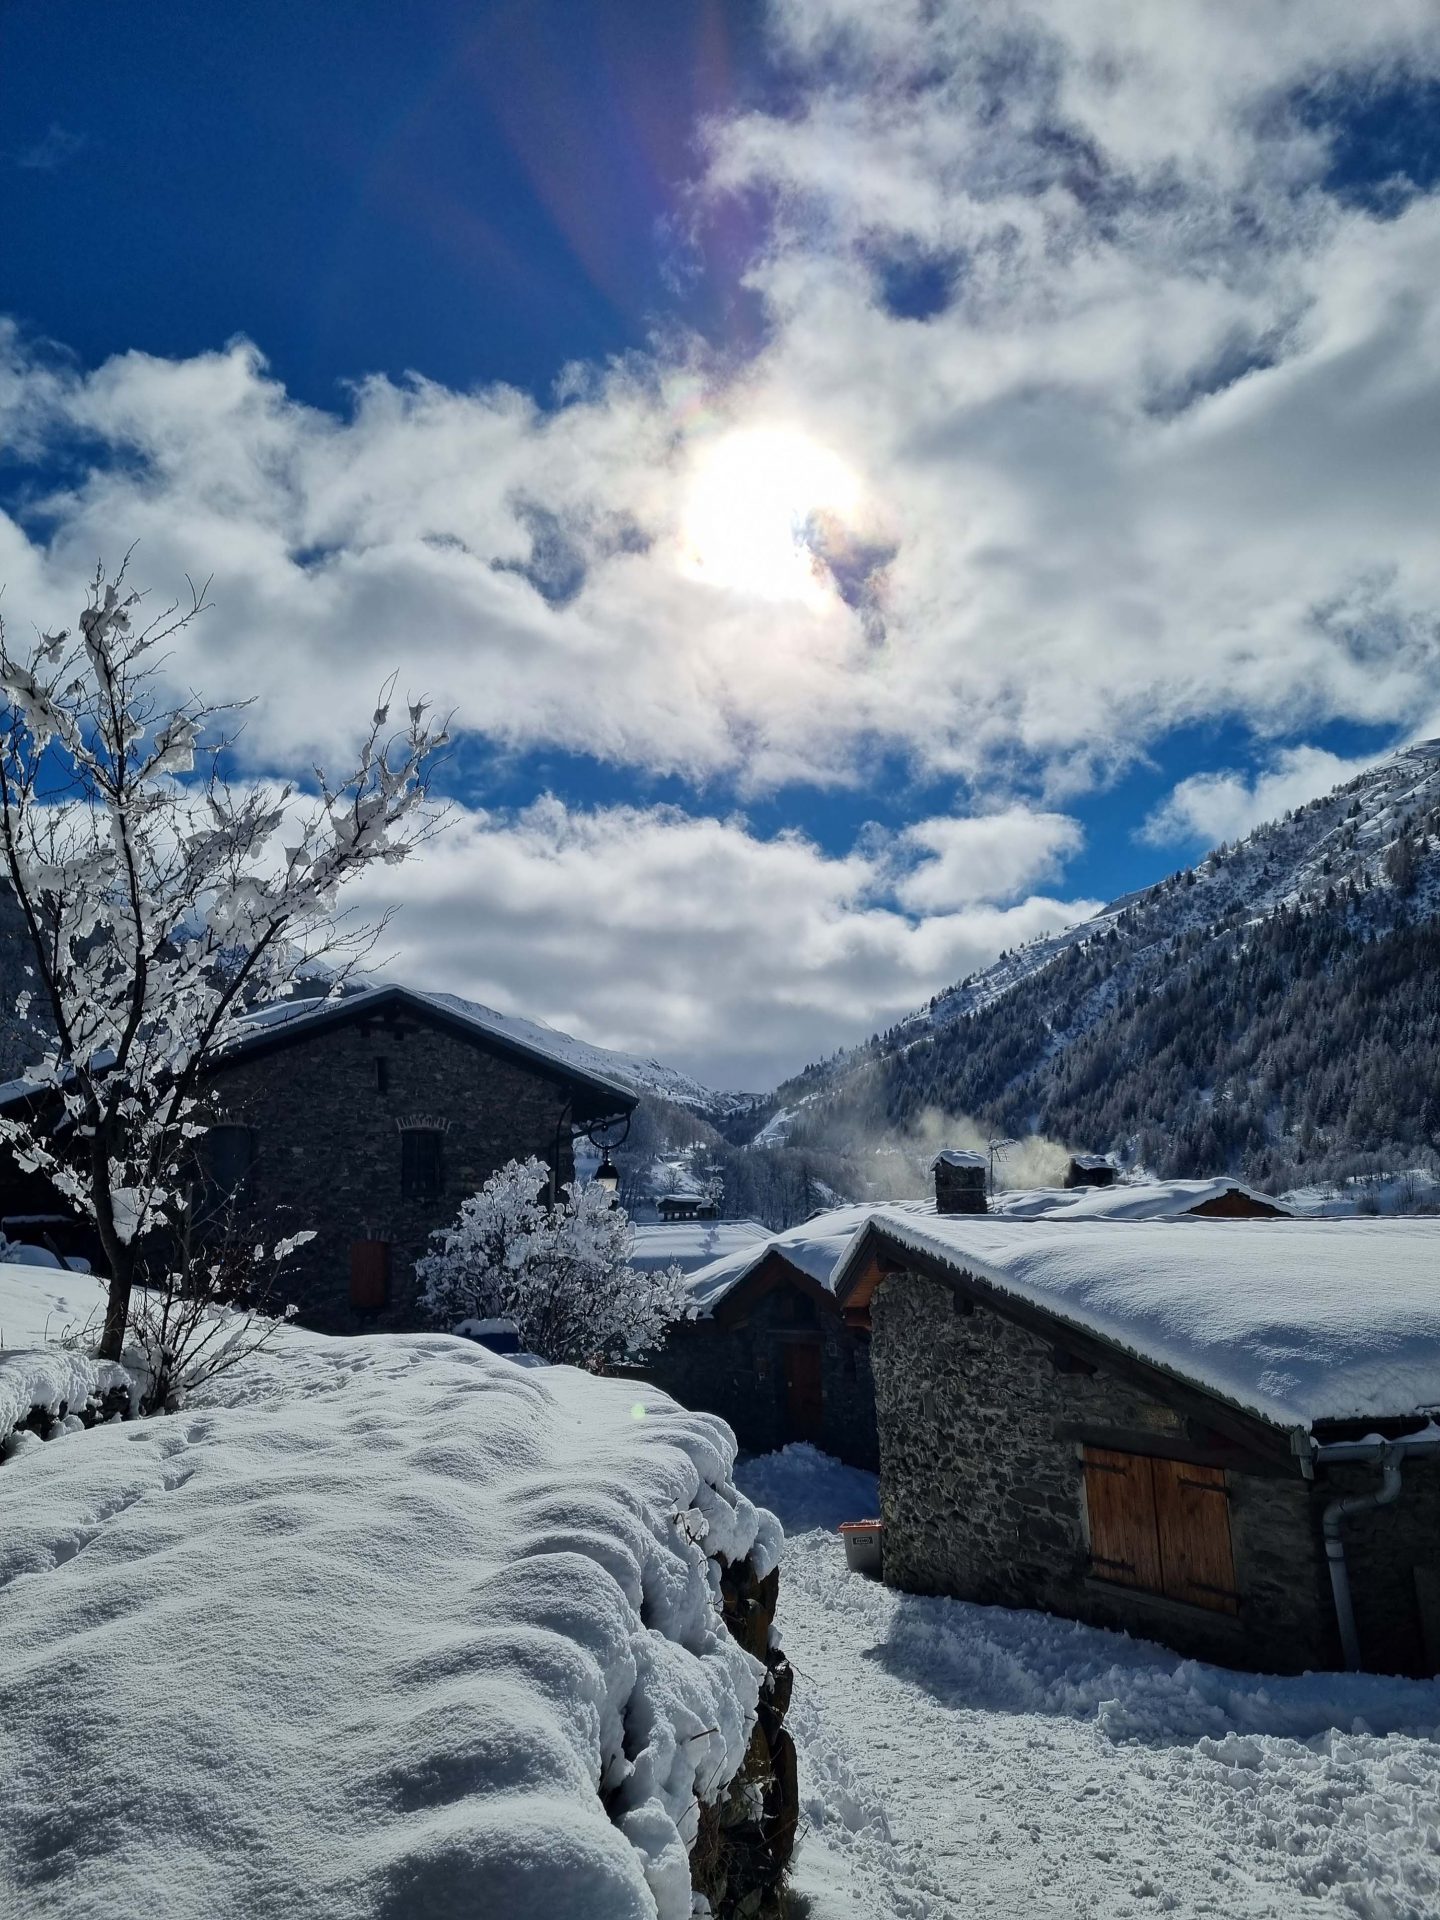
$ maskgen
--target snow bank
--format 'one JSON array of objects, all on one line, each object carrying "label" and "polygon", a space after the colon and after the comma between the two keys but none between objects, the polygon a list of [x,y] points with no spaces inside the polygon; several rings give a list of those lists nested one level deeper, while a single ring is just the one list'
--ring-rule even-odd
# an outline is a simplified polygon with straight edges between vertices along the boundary
[{"label": "snow bank", "polygon": [[[902,1208],[880,1208],[872,1217],[891,1240],[1048,1310],[1064,1323],[1088,1329],[1285,1427],[1325,1420],[1406,1415],[1440,1405],[1440,1316],[1436,1310],[1440,1220],[1181,1220],[1161,1223],[1094,1220],[1082,1229],[1068,1220],[1021,1221],[983,1216],[921,1216]],[[834,1282],[841,1289],[859,1248],[853,1241]]]},{"label": "snow bank", "polygon": [[51,1343],[66,1329],[75,1334],[104,1307],[104,1290],[89,1276],[62,1269],[44,1249],[9,1246],[0,1265],[0,1449],[17,1446],[25,1436],[10,1436],[37,1409],[54,1417],[63,1407],[79,1426],[78,1413],[116,1391],[133,1391],[133,1377],[116,1363],[96,1361],[83,1352]]},{"label": "snow bank", "polygon": [[32,1914],[233,1913],[290,1920],[480,1912],[540,1920],[680,1919],[691,1912],[689,1856],[704,1800],[720,1797],[746,1752],[762,1668],[727,1635],[719,1616],[719,1557],[776,1564],[779,1528],[734,1489],[729,1430],[646,1389],[555,1368],[529,1372],[446,1335],[336,1340],[293,1330],[210,1390],[215,1404],[22,1450],[3,1470],[0,1545],[0,1910]]}]

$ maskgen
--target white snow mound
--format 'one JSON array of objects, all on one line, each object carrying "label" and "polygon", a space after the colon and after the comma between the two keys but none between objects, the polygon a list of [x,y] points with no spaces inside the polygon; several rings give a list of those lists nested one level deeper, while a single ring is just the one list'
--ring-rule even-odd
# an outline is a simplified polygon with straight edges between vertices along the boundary
[{"label": "white snow mound", "polygon": [[274,1348],[211,1390],[226,1403],[25,1446],[4,1468],[0,1568],[0,1911],[31,1915],[274,1916],[290,1920],[483,1913],[541,1920],[680,1920],[692,1912],[688,1856],[703,1799],[715,1799],[742,1763],[762,1672],[722,1627],[717,1556],[776,1563],[779,1526],[735,1490],[729,1429],[650,1390],[557,1368],[530,1372],[450,1336],[335,1340],[286,1329]]}]

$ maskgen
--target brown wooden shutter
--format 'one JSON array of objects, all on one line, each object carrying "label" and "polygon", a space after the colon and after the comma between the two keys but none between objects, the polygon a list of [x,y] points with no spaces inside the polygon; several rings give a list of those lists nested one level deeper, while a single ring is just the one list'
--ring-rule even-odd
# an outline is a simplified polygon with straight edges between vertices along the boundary
[{"label": "brown wooden shutter", "polygon": [[1156,1519],[1166,1596],[1214,1610],[1236,1613],[1238,1605],[1225,1476],[1222,1470],[1159,1457],[1152,1462]]},{"label": "brown wooden shutter", "polygon": [[1086,1446],[1083,1455],[1093,1571],[1104,1579],[1157,1592],[1161,1590],[1161,1561],[1150,1460],[1142,1456]]},{"label": "brown wooden shutter", "polygon": [[381,1240],[364,1240],[350,1243],[350,1300],[353,1309],[360,1313],[379,1313],[388,1302],[389,1242]]}]

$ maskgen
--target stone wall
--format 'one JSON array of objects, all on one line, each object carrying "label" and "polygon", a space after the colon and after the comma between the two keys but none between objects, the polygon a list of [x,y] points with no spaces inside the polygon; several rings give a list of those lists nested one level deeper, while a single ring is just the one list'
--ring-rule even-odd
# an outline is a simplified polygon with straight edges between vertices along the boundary
[{"label": "stone wall", "polygon": [[[787,1418],[783,1347],[794,1340],[819,1344],[821,1357],[822,1427],[816,1442],[826,1453],[874,1472],[878,1465],[874,1384],[867,1341],[846,1328],[835,1306],[818,1304],[796,1289],[777,1287],[761,1297],[739,1325],[729,1326],[709,1320],[678,1324],[662,1349],[634,1370],[689,1408],[717,1413],[728,1423],[746,1452],[771,1452],[797,1437]],[[796,1325],[796,1301],[811,1309],[807,1324]]]},{"label": "stone wall", "polygon": [[760,1579],[750,1561],[722,1567],[721,1600],[723,1619],[733,1638],[765,1668],[755,1725],[744,1762],[721,1799],[701,1806],[700,1830],[691,1856],[692,1882],[718,1920],[784,1920],[787,1909],[784,1884],[800,1816],[795,1746],[785,1723],[793,1684],[793,1672],[773,1633],[780,1578],[778,1567]]},{"label": "stone wall", "polygon": [[[883,1280],[871,1306],[887,1582],[909,1590],[950,1594],[984,1603],[1031,1606],[1161,1640],[1187,1653],[1223,1664],[1286,1671],[1337,1665],[1339,1648],[1320,1531],[1322,1507],[1335,1493],[1374,1488],[1375,1474],[1361,1467],[1309,1484],[1287,1465],[1225,1466],[1240,1612],[1235,1617],[1098,1580],[1090,1575],[1081,1443],[1215,1463],[1216,1453],[1177,1410],[1113,1374],[1064,1370],[1051,1343],[933,1279],[908,1273]],[[1411,1466],[1399,1505],[1349,1523],[1346,1536],[1366,1664],[1402,1671],[1430,1670],[1414,1569],[1440,1562],[1440,1494],[1435,1473]]]},{"label": "stone wall", "polygon": [[[561,1083],[406,1016],[340,1026],[243,1061],[216,1076],[211,1093],[217,1118],[254,1127],[257,1151],[244,1216],[266,1238],[310,1228],[318,1237],[293,1258],[285,1290],[306,1324],[330,1332],[418,1327],[414,1265],[435,1230],[454,1222],[461,1202],[507,1161],[534,1155],[551,1164],[559,1143],[561,1181],[573,1176],[573,1155],[565,1120],[566,1094]],[[436,1115],[448,1122],[443,1148],[443,1190],[437,1199],[405,1199],[401,1187],[401,1119],[418,1115]],[[389,1298],[382,1312],[361,1316],[350,1305],[349,1252],[352,1241],[380,1239],[391,1244]],[[385,1062],[383,1092],[377,1061]]]}]

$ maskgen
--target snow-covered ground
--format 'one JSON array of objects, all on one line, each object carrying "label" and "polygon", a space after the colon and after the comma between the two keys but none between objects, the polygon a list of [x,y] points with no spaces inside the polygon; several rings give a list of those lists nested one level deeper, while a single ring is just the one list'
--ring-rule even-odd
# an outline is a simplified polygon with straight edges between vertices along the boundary
[{"label": "snow-covered ground", "polygon": [[[528,1920],[688,1920],[697,1806],[736,1774],[751,1730],[760,1670],[719,1621],[717,1555],[774,1564],[779,1533],[732,1485],[729,1430],[640,1386],[553,1367],[528,1371],[447,1335],[335,1339],[289,1329],[178,1415],[17,1442],[0,1473],[0,1915],[348,1920],[472,1914]],[[88,1319],[102,1298],[93,1279],[43,1268],[0,1265],[0,1324],[8,1358]]]},{"label": "snow-covered ground", "polygon": [[1290,1678],[1244,1676],[1185,1660],[1154,1645],[1041,1615],[897,1594],[846,1570],[835,1525],[878,1512],[875,1479],[800,1446],[740,1465],[744,1490],[779,1513],[787,1532],[779,1624],[797,1676],[790,1721],[800,1752],[803,1835],[794,1881],[808,1920],[1074,1920],[1174,1914],[1262,1920],[1363,1916],[1363,1920],[1431,1920],[1440,1910],[1440,1683],[1333,1674]]}]

